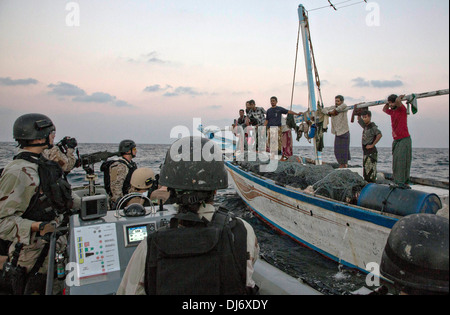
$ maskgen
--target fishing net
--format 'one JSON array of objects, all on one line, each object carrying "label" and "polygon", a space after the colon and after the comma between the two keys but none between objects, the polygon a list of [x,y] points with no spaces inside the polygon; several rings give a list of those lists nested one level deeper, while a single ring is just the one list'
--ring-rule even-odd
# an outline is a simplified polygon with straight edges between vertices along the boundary
[{"label": "fishing net", "polygon": [[358,197],[361,191],[367,183],[361,176],[356,173],[349,170],[335,170],[317,182],[313,186],[314,192],[319,195],[327,197],[336,200],[351,203],[356,203]]},{"label": "fishing net", "polygon": [[261,162],[255,162],[243,161],[238,164],[246,170],[273,180],[280,184],[286,185],[303,190],[312,185],[314,193],[323,196],[336,200],[346,202],[355,202],[360,192],[367,183],[361,176],[349,170],[335,170],[332,165],[327,164],[321,165],[306,165],[296,162],[279,162],[276,171],[264,173],[260,171]]},{"label": "fishing net", "polygon": [[332,167],[328,165],[304,165],[297,163],[285,162],[287,163],[279,163],[277,170],[274,172],[269,173],[265,173],[265,176],[272,179],[277,182],[294,187],[295,188],[306,189],[307,187],[312,185],[333,171]]}]

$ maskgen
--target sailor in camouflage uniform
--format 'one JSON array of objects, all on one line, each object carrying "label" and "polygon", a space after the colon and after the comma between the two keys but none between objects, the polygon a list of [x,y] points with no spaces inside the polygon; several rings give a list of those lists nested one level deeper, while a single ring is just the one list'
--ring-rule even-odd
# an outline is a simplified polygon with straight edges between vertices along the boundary
[{"label": "sailor in camouflage uniform", "polygon": [[111,205],[111,209],[115,209],[116,206],[119,201],[124,195],[128,194],[130,187],[130,183],[131,177],[133,173],[137,168],[136,163],[132,160],[136,155],[137,150],[135,141],[129,140],[122,140],[119,145],[119,151],[121,156],[118,160],[111,164],[109,168],[110,180],[111,199],[110,201]]},{"label": "sailor in camouflage uniform", "polygon": [[[59,221],[59,216],[50,204],[43,204],[45,199],[42,192],[44,188],[44,181],[41,177],[46,168],[45,163],[51,164],[61,171],[58,176],[62,175],[62,171],[57,164],[42,158],[41,153],[47,148],[54,137],[55,128],[52,122],[47,116],[40,114],[27,114],[18,118],[15,123],[13,132],[15,140],[19,143],[20,149],[12,162],[7,165],[1,174],[0,183],[0,238],[2,242],[10,244],[9,249],[9,260],[14,260],[14,256],[18,257],[17,266],[29,273],[33,269],[33,273],[28,276],[27,281],[16,294],[23,294],[44,293],[48,259],[44,249],[48,243],[48,237],[55,229]],[[66,185],[64,194],[70,201],[70,185]],[[57,251],[66,242],[60,238],[57,245]],[[45,261],[36,264],[43,251],[45,255]],[[50,181],[55,185],[60,185],[56,177]],[[33,279],[34,285],[29,285]],[[36,285],[42,289],[36,289]]]}]

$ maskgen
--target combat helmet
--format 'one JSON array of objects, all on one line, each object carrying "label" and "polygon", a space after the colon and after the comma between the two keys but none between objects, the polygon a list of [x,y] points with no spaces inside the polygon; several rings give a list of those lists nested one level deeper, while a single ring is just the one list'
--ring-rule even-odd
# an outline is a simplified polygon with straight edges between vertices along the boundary
[{"label": "combat helmet", "polygon": [[119,147],[119,152],[122,154],[124,154],[128,152],[134,148],[136,147],[136,143],[132,140],[124,140],[120,142]]},{"label": "combat helmet", "polygon": [[433,294],[449,294],[449,219],[432,214],[414,214],[403,218],[396,223],[392,229],[383,253],[380,269],[381,275],[393,281],[401,289],[407,293],[414,292],[422,294],[426,293]]},{"label": "combat helmet", "polygon": [[55,131],[55,126],[50,118],[42,114],[34,113],[23,115],[16,119],[13,128],[13,138],[18,141],[21,140],[30,140],[45,139],[49,136],[52,131]]},{"label": "combat helmet", "polygon": [[155,181],[155,175],[152,169],[148,168],[137,168],[133,173],[131,177],[130,184],[133,188],[134,187],[139,190],[147,190],[152,186],[154,181]]},{"label": "combat helmet", "polygon": [[228,176],[222,158],[222,154],[220,148],[212,141],[205,138],[191,136],[179,139],[173,143],[168,151],[160,173],[160,184],[169,188],[181,190],[198,191],[214,191],[220,189],[224,189],[228,187]]}]

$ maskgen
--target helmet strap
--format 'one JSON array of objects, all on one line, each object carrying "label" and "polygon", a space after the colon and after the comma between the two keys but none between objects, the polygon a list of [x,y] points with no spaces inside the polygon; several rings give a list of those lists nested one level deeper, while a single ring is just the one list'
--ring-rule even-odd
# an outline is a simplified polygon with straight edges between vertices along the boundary
[{"label": "helmet strap", "polygon": [[123,153],[122,156],[128,155],[126,156],[131,156],[131,159],[135,158],[137,156],[133,154],[131,149],[129,154],[127,151],[127,153]]},{"label": "helmet strap", "polygon": [[33,144],[29,143],[24,146],[26,147],[42,147],[46,146],[50,149],[52,146],[50,143],[49,135],[48,137],[47,135],[46,141],[42,143],[35,143]]},{"label": "helmet strap", "polygon": [[26,147],[40,147],[47,146],[47,143],[39,143],[35,144],[27,144]]}]

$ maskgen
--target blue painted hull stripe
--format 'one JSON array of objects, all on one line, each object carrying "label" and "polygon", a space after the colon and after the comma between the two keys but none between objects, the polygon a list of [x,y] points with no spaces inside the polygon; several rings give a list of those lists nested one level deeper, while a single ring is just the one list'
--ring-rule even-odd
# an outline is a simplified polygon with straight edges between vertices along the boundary
[{"label": "blue painted hull stripe", "polygon": [[[299,201],[303,202],[337,213],[356,219],[368,222],[391,229],[398,220],[394,218],[388,217],[383,215],[362,210],[352,206],[339,203],[309,195],[287,188],[275,184],[273,180],[260,178],[249,173],[234,165],[230,162],[226,160],[225,165],[232,171],[255,183],[268,189]],[[256,209],[255,212],[259,213]]]}]

